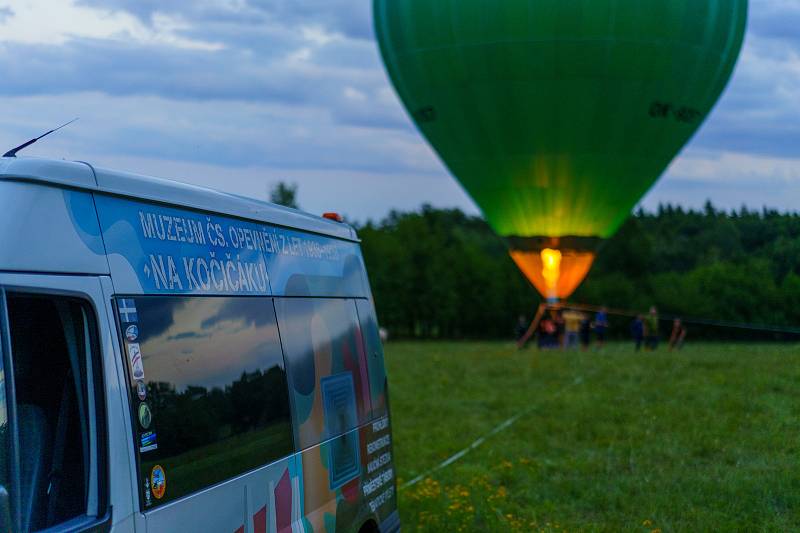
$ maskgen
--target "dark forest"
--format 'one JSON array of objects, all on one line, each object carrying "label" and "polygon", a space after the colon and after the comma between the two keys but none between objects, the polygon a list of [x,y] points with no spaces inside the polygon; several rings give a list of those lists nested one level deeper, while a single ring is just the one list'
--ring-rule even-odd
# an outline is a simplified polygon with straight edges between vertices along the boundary
[{"label": "dark forest", "polygon": [[[570,301],[638,311],[657,305],[661,314],[742,323],[790,326],[800,323],[800,215],[764,210],[721,211],[709,203],[701,211],[663,205],[655,212],[637,211],[601,250],[592,272]],[[504,243],[482,219],[456,210],[443,210],[425,206],[418,212],[392,213],[383,220],[358,226],[381,324],[395,337],[436,338],[509,338],[518,316],[533,314],[541,299],[508,257]]]}]

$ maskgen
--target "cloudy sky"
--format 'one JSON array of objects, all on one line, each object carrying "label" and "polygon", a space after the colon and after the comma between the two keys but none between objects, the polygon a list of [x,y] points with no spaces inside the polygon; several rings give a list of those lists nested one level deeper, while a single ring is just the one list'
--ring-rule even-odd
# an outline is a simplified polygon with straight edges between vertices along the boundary
[{"label": "cloudy sky", "polygon": [[[299,184],[301,206],[312,212],[338,210],[357,220],[382,217],[391,209],[413,209],[425,202],[477,211],[413,128],[387,81],[372,34],[370,0],[0,0],[0,146],[9,148],[78,115],[82,120],[24,153],[28,154],[89,161],[104,166],[182,180],[266,199],[270,186],[282,179]],[[716,112],[643,203],[647,208],[666,201],[699,207],[708,197],[724,207],[748,206],[800,210],[800,0],[751,0],[751,17],[746,44],[736,74]]]}]

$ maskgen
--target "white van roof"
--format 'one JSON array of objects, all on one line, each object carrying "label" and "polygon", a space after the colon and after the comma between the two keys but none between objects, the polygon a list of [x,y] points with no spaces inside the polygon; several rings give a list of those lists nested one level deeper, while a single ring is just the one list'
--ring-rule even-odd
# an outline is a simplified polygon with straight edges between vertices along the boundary
[{"label": "white van roof", "polygon": [[0,180],[27,181],[126,197],[226,215],[358,242],[355,230],[349,225],[332,221],[297,210],[232,194],[170,180],[94,167],[90,163],[27,157],[1,157],[0,162]]}]

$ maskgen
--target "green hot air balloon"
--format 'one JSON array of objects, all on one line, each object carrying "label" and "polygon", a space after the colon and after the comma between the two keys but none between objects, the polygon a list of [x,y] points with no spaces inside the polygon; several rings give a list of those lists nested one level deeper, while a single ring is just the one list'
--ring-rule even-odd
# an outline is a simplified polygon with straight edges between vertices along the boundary
[{"label": "green hot air balloon", "polygon": [[613,235],[639,201],[701,125],[729,81],[741,48],[747,17],[747,0],[374,0],[376,32],[388,73],[415,123],[453,174],[480,207],[491,226],[509,241],[514,259],[542,293],[549,297],[568,297],[589,271],[598,244]]}]

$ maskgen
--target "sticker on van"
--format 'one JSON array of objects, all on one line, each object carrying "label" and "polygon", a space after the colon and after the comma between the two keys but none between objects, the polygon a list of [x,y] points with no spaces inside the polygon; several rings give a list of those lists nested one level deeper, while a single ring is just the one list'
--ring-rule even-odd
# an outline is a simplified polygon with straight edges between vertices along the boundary
[{"label": "sticker on van", "polygon": [[140,401],[145,401],[147,396],[147,386],[143,380],[137,380],[136,383],[137,395]]},{"label": "sticker on van", "polygon": [[149,508],[152,504],[150,485],[150,481],[148,476],[144,481],[145,506]]},{"label": "sticker on van", "polygon": [[141,403],[138,410],[138,416],[141,427],[146,430],[149,429],[152,422],[152,413],[147,403]]},{"label": "sticker on van", "polygon": [[138,339],[139,333],[138,327],[135,323],[126,328],[125,333],[126,339],[130,342],[134,342]]},{"label": "sticker on van", "polygon": [[152,494],[157,499],[161,499],[165,495],[166,487],[166,477],[164,469],[159,465],[155,465],[152,470],[150,478]]},{"label": "sticker on van", "polygon": [[129,323],[138,322],[138,315],[134,299],[120,299],[118,304],[120,319],[125,323]]},{"label": "sticker on van", "polygon": [[153,431],[149,431],[140,435],[140,452],[143,453],[154,450],[158,449],[157,442],[157,434]]},{"label": "sticker on van", "polygon": [[140,345],[137,343],[132,343],[128,345],[128,353],[133,373],[134,380],[144,380],[144,373]]}]

